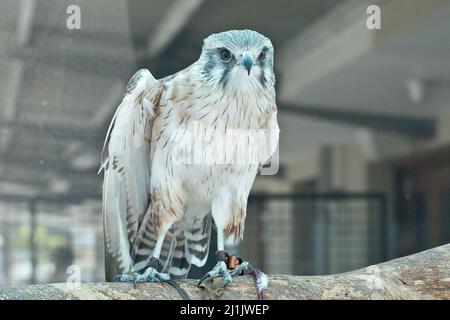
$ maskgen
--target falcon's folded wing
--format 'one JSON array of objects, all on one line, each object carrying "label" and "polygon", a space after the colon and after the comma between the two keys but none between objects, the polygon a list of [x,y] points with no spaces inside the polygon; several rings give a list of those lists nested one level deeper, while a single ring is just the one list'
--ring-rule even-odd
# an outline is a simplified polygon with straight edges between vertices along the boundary
[{"label": "falcon's folded wing", "polygon": [[102,159],[100,171],[104,168],[103,199],[102,208],[105,238],[105,264],[107,280],[111,280],[114,275],[131,271],[133,266],[130,250],[136,237],[139,225],[149,205],[150,186],[151,150],[151,134],[155,111],[161,92],[160,84],[151,74],[148,70],[142,69],[137,72],[128,83],[124,97],[117,109],[108,130],[102,153]]}]

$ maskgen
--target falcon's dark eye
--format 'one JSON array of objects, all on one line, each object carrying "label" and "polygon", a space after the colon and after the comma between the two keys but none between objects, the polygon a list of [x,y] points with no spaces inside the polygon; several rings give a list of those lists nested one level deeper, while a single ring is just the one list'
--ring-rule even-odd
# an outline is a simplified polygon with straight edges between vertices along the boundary
[{"label": "falcon's dark eye", "polygon": [[227,62],[229,62],[230,61],[232,56],[231,55],[230,51],[226,49],[221,49],[219,54],[222,61]]},{"label": "falcon's dark eye", "polygon": [[266,57],[266,51],[262,51],[259,56],[259,60],[264,60]]}]

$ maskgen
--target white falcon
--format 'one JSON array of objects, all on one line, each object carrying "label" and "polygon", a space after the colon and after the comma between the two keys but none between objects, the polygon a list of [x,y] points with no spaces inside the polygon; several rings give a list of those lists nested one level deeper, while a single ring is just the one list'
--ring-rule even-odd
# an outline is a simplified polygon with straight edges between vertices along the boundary
[{"label": "white falcon", "polygon": [[[223,247],[227,239],[242,240],[246,214],[247,200],[256,175],[261,168],[271,157],[278,143],[277,109],[275,95],[275,78],[273,70],[274,51],[270,40],[257,32],[249,30],[234,30],[211,35],[205,39],[199,59],[189,67],[171,76],[158,80],[146,69],[139,70],[128,83],[124,97],[115,114],[109,127],[103,149],[101,167],[104,171],[103,196],[103,214],[106,254],[106,280],[142,281],[168,280],[171,276],[186,277],[191,265],[203,266],[207,259],[212,219],[217,229],[218,264],[205,277],[224,276],[224,285],[231,281],[231,277],[249,266],[246,261],[234,270],[229,270],[225,262],[227,255]],[[265,132],[268,141],[257,161],[237,161],[231,154],[255,149],[255,140],[245,133]],[[205,161],[201,150],[221,160]],[[188,147],[191,141],[201,141],[204,148]],[[185,152],[201,152],[200,156],[187,157]],[[237,132],[233,139],[223,139],[232,131]],[[177,157],[183,149],[185,157]]]}]

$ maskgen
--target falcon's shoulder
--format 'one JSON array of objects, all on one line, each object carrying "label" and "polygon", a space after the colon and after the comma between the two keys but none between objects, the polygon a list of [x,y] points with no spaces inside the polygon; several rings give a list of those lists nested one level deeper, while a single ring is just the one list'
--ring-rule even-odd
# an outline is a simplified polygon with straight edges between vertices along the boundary
[{"label": "falcon's shoulder", "polygon": [[[148,128],[145,120],[152,120],[157,112],[160,98],[164,87],[160,81],[156,80],[150,72],[146,69],[140,69],[130,79],[126,86],[124,95],[122,101],[116,110],[108,129],[102,151],[101,166],[99,172],[108,164],[111,138],[115,136],[125,135],[127,134],[124,130],[126,126],[137,127],[134,125],[138,124],[141,130]],[[132,134],[135,135],[137,131],[133,131]]]}]

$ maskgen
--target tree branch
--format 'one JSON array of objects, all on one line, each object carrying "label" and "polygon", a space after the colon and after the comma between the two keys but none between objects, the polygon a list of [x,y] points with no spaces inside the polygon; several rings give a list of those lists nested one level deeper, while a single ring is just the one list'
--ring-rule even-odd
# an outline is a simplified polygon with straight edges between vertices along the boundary
[{"label": "tree branch", "polygon": [[[269,287],[266,293],[266,299],[450,299],[450,244],[442,246],[412,255],[354,271],[340,274],[321,276],[303,276],[273,275],[269,276]],[[180,299],[180,295],[174,288],[167,284],[162,285],[157,283],[138,283],[135,289],[132,284],[126,283],[83,283],[81,284],[46,284],[12,287],[0,287],[0,299]],[[235,277],[233,283],[226,287],[221,299],[256,299],[256,291],[253,278],[249,276]],[[189,294],[192,299],[203,299],[203,291],[196,286],[197,280],[190,279],[178,281],[182,288]]]}]

